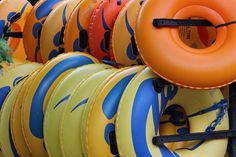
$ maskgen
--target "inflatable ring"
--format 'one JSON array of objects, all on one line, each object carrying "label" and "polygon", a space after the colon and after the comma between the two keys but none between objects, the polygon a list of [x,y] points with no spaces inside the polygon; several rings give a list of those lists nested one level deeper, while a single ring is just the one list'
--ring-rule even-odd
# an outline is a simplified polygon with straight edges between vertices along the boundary
[{"label": "inflatable ring", "polygon": [[1,111],[1,107],[6,97],[11,90],[16,84],[16,83],[24,77],[28,75],[39,68],[41,66],[40,64],[32,63],[28,63],[26,64],[18,65],[18,66],[14,68],[10,68],[9,70],[3,71],[3,73],[1,77],[0,78],[0,109]]},{"label": "inflatable ring", "polygon": [[137,64],[142,64],[142,60],[140,58],[138,50],[135,42],[134,35],[135,22],[144,0],[133,0],[128,2],[120,12],[115,22],[112,34],[112,46],[114,57],[116,62],[127,66]]},{"label": "inflatable ring", "polygon": [[80,137],[81,139],[81,127],[82,113],[87,103],[90,99],[98,90],[104,80],[105,80],[116,72],[116,69],[107,69],[94,74],[84,81],[79,84],[76,88],[74,92],[71,96],[70,99],[65,107],[63,111],[63,114],[61,122],[61,126],[59,131],[60,135],[60,139],[61,147],[63,154],[63,156],[69,156],[74,157],[79,156],[83,156],[85,152],[82,152],[82,147]]},{"label": "inflatable ring", "polygon": [[72,94],[77,85],[79,84],[93,74],[102,70],[111,68],[113,68],[109,66],[104,64],[89,64],[91,65],[86,65],[78,68],[72,72],[66,77],[62,80],[60,84],[55,88],[47,106],[44,119],[44,135],[45,145],[49,156],[55,156],[59,157],[63,155],[62,154],[60,147],[59,141],[59,137],[60,121],[62,116],[62,112],[68,100]]},{"label": "inflatable ring", "polygon": [[[149,65],[152,69],[162,77],[173,83],[183,86],[193,88],[208,89],[223,86],[230,83],[235,80],[236,72],[228,69],[235,69],[236,65],[236,61],[231,57],[234,55],[235,45],[230,42],[236,32],[236,28],[235,25],[231,25],[217,28],[216,30],[217,34],[215,42],[209,47],[202,49],[194,49],[184,44],[179,37],[178,28],[174,27],[170,28],[155,28],[153,25],[153,20],[157,18],[186,19],[193,17],[200,17],[209,21],[215,26],[229,22],[234,21],[236,18],[234,15],[235,6],[234,2],[224,3],[220,0],[214,1],[214,3],[207,3],[204,1],[199,2],[198,0],[185,1],[181,2],[168,0],[163,3],[161,1],[149,0],[143,6],[138,17],[135,31],[138,48],[145,63]],[[156,37],[160,38],[161,40],[156,41]]]},{"label": "inflatable ring", "polygon": [[63,38],[65,26],[67,22],[69,17],[73,10],[80,1],[81,0],[68,0],[70,1],[65,1],[63,2],[56,8],[51,12],[45,21],[42,29],[40,41],[41,55],[44,63],[60,54],[64,52]]},{"label": "inflatable ring", "polygon": [[0,127],[0,132],[1,148],[3,156],[9,157],[13,157],[18,156],[16,149],[13,143],[12,137],[10,124],[11,112],[17,96],[19,92],[22,85],[22,81],[16,85],[16,86],[8,95],[3,105],[1,110]]},{"label": "inflatable ring", "polygon": [[[83,117],[83,121],[87,125],[81,129],[86,131],[86,135],[85,141],[83,141],[87,151],[88,156],[113,156],[110,150],[110,145],[109,136],[110,132],[115,129],[115,118],[120,99],[126,87],[129,83],[132,78],[140,71],[145,67],[142,66],[135,66],[137,67],[128,68],[121,71],[112,77],[100,91],[96,95],[94,102],[94,104],[89,105],[88,113],[88,117]],[[96,139],[96,142],[93,140]]]},{"label": "inflatable ring", "polygon": [[96,9],[93,14],[91,18],[89,29],[88,31],[89,35],[89,43],[90,53],[94,56],[99,59],[110,60],[114,60],[114,56],[113,55],[110,41],[111,37],[111,35],[115,21],[120,11],[124,6],[126,4],[127,0],[118,1],[116,0],[105,0],[100,3],[100,4]]},{"label": "inflatable ring", "polygon": [[[188,143],[184,148],[176,150],[171,150],[164,146],[160,147],[153,145],[152,139],[155,135],[159,135],[160,124],[160,119],[164,111],[169,107],[174,105],[178,105],[182,107],[188,115],[196,114],[197,112],[207,110],[204,114],[195,116],[188,116],[189,129],[186,131],[191,133],[198,132],[202,132],[213,129],[212,126],[212,122],[217,119],[221,122],[216,124],[215,130],[227,130],[229,127],[229,122],[227,112],[227,103],[224,102],[225,111],[222,114],[220,108],[216,109],[214,104],[222,102],[223,96],[219,89],[211,90],[192,90],[178,87],[171,85],[166,85],[158,95],[153,85],[153,82],[157,77],[147,68],[136,76],[130,83],[126,89],[120,102],[116,122],[116,134],[119,153],[120,156],[134,156],[141,157],[145,156],[167,157],[171,156],[175,157],[179,156],[184,157],[194,156],[209,157],[209,156],[220,157],[224,156],[226,152],[228,139],[204,141],[200,142],[196,141]],[[180,122],[173,117],[170,121],[176,124]]]},{"label": "inflatable ring", "polygon": [[65,52],[76,51],[84,52],[83,51],[89,52],[88,47],[88,29],[90,21],[90,19],[94,10],[98,5],[101,0],[84,0],[80,3],[78,4],[72,13],[67,24],[65,28],[65,33],[64,40]]},{"label": "inflatable ring", "polygon": [[11,115],[11,131],[13,142],[15,146],[16,150],[20,157],[21,156],[28,157],[32,157],[32,155],[29,150],[25,141],[22,130],[21,113],[21,109],[25,98],[30,86],[34,79],[37,75],[40,69],[38,69],[25,80],[17,96]]},{"label": "inflatable ring", "polygon": [[41,54],[40,49],[40,37],[43,24],[45,20],[52,10],[55,9],[59,2],[61,2],[61,0],[42,0],[35,4],[26,21],[23,33],[23,40],[25,51],[27,55],[27,59],[31,61],[42,62]]},{"label": "inflatable ring", "polygon": [[21,38],[7,37],[5,33],[22,32],[25,24],[25,21],[30,12],[32,8],[31,4],[26,0],[4,0],[0,2],[0,8],[1,12],[0,19],[0,38],[6,39],[8,42],[9,47],[13,50],[12,51],[8,53],[10,54],[15,58],[23,60],[27,59],[26,58],[26,56]]},{"label": "inflatable ring", "polygon": [[69,53],[67,54],[61,55],[53,60],[47,63],[40,71],[37,76],[33,81],[31,86],[29,87],[30,89],[27,94],[25,100],[23,107],[22,105],[22,110],[21,114],[23,123],[22,122],[23,129],[23,133],[25,137],[27,144],[33,156],[48,156],[44,146],[43,133],[43,124],[44,112],[47,106],[47,104],[52,92],[58,83],[69,73],[74,69],[83,65],[97,63],[97,60],[91,56],[83,53]]}]

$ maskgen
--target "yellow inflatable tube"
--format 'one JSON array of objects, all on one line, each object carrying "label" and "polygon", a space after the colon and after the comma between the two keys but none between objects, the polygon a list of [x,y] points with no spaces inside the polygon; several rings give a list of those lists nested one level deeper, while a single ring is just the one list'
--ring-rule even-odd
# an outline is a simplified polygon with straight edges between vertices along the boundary
[{"label": "yellow inflatable tube", "polygon": [[[133,79],[125,91],[122,97],[118,110],[116,125],[116,132],[118,148],[120,156],[139,157],[155,156],[156,157],[207,157],[212,156],[217,157],[221,157],[225,155],[227,146],[227,139],[204,141],[201,142],[197,141],[187,143],[182,149],[172,150],[166,147],[167,146],[158,147],[152,144],[152,139],[155,135],[159,135],[159,131],[161,127],[160,122],[161,117],[166,108],[173,105],[178,105],[183,108],[188,116],[189,127],[187,131],[191,133],[215,130],[227,130],[229,127],[229,122],[226,107],[226,103],[222,100],[223,96],[219,89],[211,90],[192,90],[178,87],[171,85],[166,85],[159,95],[154,89],[153,82],[157,77],[147,68]],[[200,111],[205,111],[203,110],[208,109],[212,112],[205,112],[205,114],[194,116],[193,115]],[[214,120],[219,120],[220,123],[216,123],[216,129],[212,125]],[[215,107],[216,104],[222,107],[215,110],[210,110]],[[170,119],[169,122],[173,122]]]},{"label": "yellow inflatable tube", "polygon": [[3,156],[9,157],[13,157],[18,156],[16,149],[14,145],[12,137],[10,124],[11,112],[14,104],[16,100],[17,96],[20,91],[20,89],[24,80],[23,80],[17,84],[15,88],[13,88],[5,100],[1,110],[0,127],[0,133],[1,147]]},{"label": "yellow inflatable tube", "polygon": [[[113,155],[110,150],[110,146],[109,135],[111,131],[114,131],[115,127],[116,112],[119,104],[120,99],[125,89],[133,77],[140,71],[145,67],[142,66],[137,66],[128,68],[121,71],[112,77],[98,93],[95,97],[94,103],[89,106],[88,112],[88,116],[84,118],[85,128],[83,126],[81,130],[86,130],[86,140],[82,141],[86,148],[88,156],[95,156],[100,157],[104,156],[108,157]],[[96,139],[96,143],[95,140],[93,140]]]},{"label": "yellow inflatable tube", "polygon": [[85,107],[95,93],[99,90],[102,85],[101,84],[110,76],[117,70],[113,69],[107,69],[94,74],[84,81],[79,84],[75,90],[63,111],[63,116],[61,122],[61,129],[59,130],[60,134],[60,140],[63,156],[68,157],[80,157],[84,156],[85,152],[82,151],[81,134],[82,114]]},{"label": "yellow inflatable tube", "polygon": [[11,116],[11,130],[13,142],[15,146],[16,150],[20,157],[21,156],[28,157],[32,157],[32,155],[30,152],[28,147],[27,146],[25,139],[23,135],[22,128],[21,113],[21,109],[24,104],[25,98],[30,86],[41,68],[40,68],[37,70],[26,79],[23,84],[18,94],[15,102],[14,105]]},{"label": "yellow inflatable tube", "polygon": [[103,64],[90,64],[92,65],[87,65],[80,67],[76,69],[63,79],[55,89],[53,92],[46,109],[44,121],[44,135],[45,145],[49,156],[52,156],[61,157],[62,155],[59,142],[59,137],[60,121],[62,116],[62,112],[66,104],[67,105],[68,105],[67,101],[73,94],[77,86],[78,85],[93,74],[105,69],[109,69],[113,67]]},{"label": "yellow inflatable tube", "polygon": [[69,54],[64,54],[57,57],[46,64],[40,71],[37,76],[33,81],[26,96],[25,103],[22,107],[22,113],[21,111],[23,129],[23,133],[25,137],[28,146],[33,156],[48,156],[44,146],[43,133],[43,123],[44,113],[48,103],[48,101],[53,91],[58,84],[67,74],[71,72],[76,68],[84,65],[96,63],[98,62],[96,59],[84,53],[67,53]]}]

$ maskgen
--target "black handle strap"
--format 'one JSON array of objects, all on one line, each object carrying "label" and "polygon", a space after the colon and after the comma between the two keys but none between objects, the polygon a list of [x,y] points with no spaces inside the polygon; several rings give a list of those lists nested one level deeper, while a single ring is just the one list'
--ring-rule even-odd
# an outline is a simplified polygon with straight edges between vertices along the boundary
[{"label": "black handle strap", "polygon": [[159,19],[154,19],[153,21],[153,25],[156,27],[168,27],[185,26],[215,26],[213,25],[208,21],[206,20],[202,20],[188,19],[169,19],[161,18]]},{"label": "black handle strap", "polygon": [[153,20],[153,26],[158,27],[156,28],[165,27],[169,27],[186,26],[205,26],[219,28],[224,26],[228,26],[234,24],[236,24],[236,21],[232,21],[222,24],[217,25],[215,26],[210,22],[208,20],[194,19],[174,19],[162,18],[158,18]]},{"label": "black handle strap", "polygon": [[158,146],[162,146],[164,143],[168,143],[184,141],[188,141],[203,140],[221,139],[232,137],[236,137],[236,130],[225,130],[221,131],[216,131],[209,133],[205,132],[195,133],[179,135],[173,135],[161,136],[157,136],[152,139],[153,144]]},{"label": "black handle strap", "polygon": [[8,37],[17,38],[23,38],[23,33],[21,32],[5,32],[4,35],[4,37]]},{"label": "black handle strap", "polygon": [[88,46],[88,32],[84,29],[83,29],[79,32],[80,46],[83,50],[84,49]]},{"label": "black handle strap", "polygon": [[111,32],[110,31],[106,31],[104,35],[105,47],[105,48],[108,52],[110,48],[110,42]]},{"label": "black handle strap", "polygon": [[133,53],[134,54],[137,56],[139,55],[139,52],[135,41],[135,37],[133,36],[131,36],[131,41]]},{"label": "black handle strap", "polygon": [[59,43],[60,45],[64,44],[64,40],[63,42],[64,35],[65,27],[64,25],[61,29],[61,31],[59,39]]},{"label": "black handle strap", "polygon": [[117,144],[115,131],[111,131],[109,134],[110,149],[110,150],[113,155],[119,156],[119,154]]}]

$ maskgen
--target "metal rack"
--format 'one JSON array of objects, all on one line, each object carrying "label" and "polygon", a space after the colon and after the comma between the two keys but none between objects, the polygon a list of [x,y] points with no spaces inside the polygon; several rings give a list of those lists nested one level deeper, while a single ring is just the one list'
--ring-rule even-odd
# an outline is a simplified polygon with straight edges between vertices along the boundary
[{"label": "metal rack", "polygon": [[205,132],[199,133],[194,133],[179,135],[161,136],[157,136],[153,137],[153,144],[159,146],[165,144],[163,143],[175,142],[186,141],[199,140],[199,141],[203,140],[218,139],[229,138],[228,148],[228,152],[230,157],[236,157],[236,96],[234,96],[236,92],[236,83],[232,83],[229,87],[229,98],[230,96],[229,103],[230,105],[228,109],[229,116],[230,128],[229,130],[218,131],[214,131],[210,133]]}]

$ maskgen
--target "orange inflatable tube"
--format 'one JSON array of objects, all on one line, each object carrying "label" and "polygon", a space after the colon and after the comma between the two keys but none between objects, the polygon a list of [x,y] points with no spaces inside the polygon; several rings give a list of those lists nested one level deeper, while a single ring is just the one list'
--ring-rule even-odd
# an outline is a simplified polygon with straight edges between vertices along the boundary
[{"label": "orange inflatable tube", "polygon": [[45,21],[41,33],[40,45],[41,47],[41,56],[44,63],[62,53],[64,53],[64,46],[63,39],[65,26],[69,18],[69,17],[76,6],[80,1],[81,0],[64,0],[66,1],[59,3],[61,4],[51,12]]},{"label": "orange inflatable tube", "polygon": [[27,59],[31,61],[42,62],[41,54],[40,49],[40,37],[42,28],[45,20],[50,13],[57,5],[62,0],[42,0],[35,4],[26,21],[23,33],[23,40],[25,51],[27,55]]},{"label": "orange inflatable tube", "polygon": [[135,41],[134,34],[134,30],[137,17],[142,5],[144,0],[130,0],[120,12],[115,22],[112,34],[112,48],[114,56],[116,62],[127,66],[132,65],[138,64],[142,64],[142,60],[140,58]]},{"label": "orange inflatable tube", "polygon": [[88,45],[88,29],[90,21],[90,19],[92,15],[94,10],[98,5],[101,1],[102,0],[82,0],[76,7],[72,13],[69,19],[65,28],[64,39],[65,52],[71,52],[75,51],[84,52],[89,52]]},{"label": "orange inflatable tube", "polygon": [[[12,51],[8,53],[10,54],[15,58],[23,60],[27,59],[26,58],[26,54],[25,54],[23,45],[20,32],[22,32],[24,27],[25,21],[28,15],[32,8],[31,4],[26,0],[4,0],[0,2],[0,38],[3,38],[7,40],[9,46],[12,50]],[[11,36],[10,35],[11,33],[13,36],[13,33],[15,33],[15,37]],[[8,37],[6,33],[10,34],[9,35],[9,36]]]},{"label": "orange inflatable tube", "polygon": [[101,3],[96,9],[93,14],[91,18],[89,29],[89,43],[90,53],[95,57],[99,59],[108,60],[114,60],[114,56],[112,52],[111,43],[111,36],[114,24],[117,17],[120,11],[124,6],[128,0],[105,0],[101,2]]},{"label": "orange inflatable tube", "polygon": [[216,39],[214,43],[206,48],[198,49],[189,47],[180,39],[178,27],[165,27],[157,28],[153,26],[153,20],[158,18],[181,19],[188,19],[192,17],[199,17],[210,22],[215,26],[236,20],[235,9],[236,5],[235,1],[230,1],[224,2],[220,0],[211,1],[197,0],[182,0],[181,3],[177,0],[166,0],[165,2],[153,0],[147,0],[142,8],[137,20],[135,32],[139,51],[145,63],[147,64],[158,74],[169,81],[182,86],[199,89],[206,89],[220,87],[233,82],[236,78],[236,60],[235,51],[236,47],[234,43],[236,28],[235,24],[216,28]]}]

